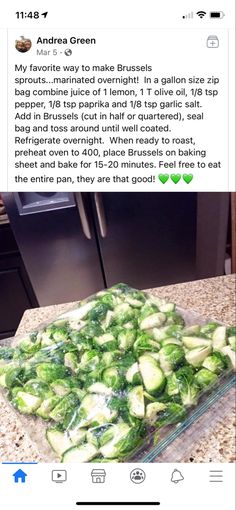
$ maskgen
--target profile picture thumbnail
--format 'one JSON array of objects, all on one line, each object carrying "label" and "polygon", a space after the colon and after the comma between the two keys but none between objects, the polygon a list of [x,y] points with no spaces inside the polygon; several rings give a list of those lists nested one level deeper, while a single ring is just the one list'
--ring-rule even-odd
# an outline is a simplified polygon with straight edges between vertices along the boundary
[{"label": "profile picture thumbnail", "polygon": [[26,38],[23,36],[22,35],[20,39],[15,41],[15,47],[17,50],[18,51],[22,53],[28,52],[31,48],[32,47],[32,43],[30,39]]}]

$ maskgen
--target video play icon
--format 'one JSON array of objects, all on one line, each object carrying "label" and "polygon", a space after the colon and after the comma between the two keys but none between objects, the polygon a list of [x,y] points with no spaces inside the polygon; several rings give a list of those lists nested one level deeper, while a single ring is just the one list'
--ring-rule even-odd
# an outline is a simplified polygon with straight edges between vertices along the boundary
[{"label": "video play icon", "polygon": [[53,470],[52,473],[52,481],[58,483],[62,483],[67,481],[67,471],[65,470]]}]

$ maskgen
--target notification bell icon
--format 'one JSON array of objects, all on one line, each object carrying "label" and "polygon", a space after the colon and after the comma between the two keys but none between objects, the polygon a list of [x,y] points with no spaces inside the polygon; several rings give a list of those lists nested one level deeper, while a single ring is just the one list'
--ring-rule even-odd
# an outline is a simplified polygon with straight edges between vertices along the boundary
[{"label": "notification bell icon", "polygon": [[172,482],[177,483],[183,480],[184,480],[184,478],[180,471],[176,469],[172,472],[171,481]]}]

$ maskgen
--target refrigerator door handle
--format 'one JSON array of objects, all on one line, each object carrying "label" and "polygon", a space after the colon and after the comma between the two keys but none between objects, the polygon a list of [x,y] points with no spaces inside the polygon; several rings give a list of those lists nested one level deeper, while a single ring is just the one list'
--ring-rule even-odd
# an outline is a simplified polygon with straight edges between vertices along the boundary
[{"label": "refrigerator door handle", "polygon": [[83,232],[86,238],[90,240],[92,239],[92,236],[89,223],[86,212],[84,204],[83,197],[81,192],[77,192],[73,195],[75,195],[75,199],[80,218]]},{"label": "refrigerator door handle", "polygon": [[105,238],[107,234],[107,224],[106,219],[103,202],[102,198],[102,194],[98,192],[95,192],[94,195],[95,204],[98,220],[99,227],[100,231],[100,234],[102,238]]}]

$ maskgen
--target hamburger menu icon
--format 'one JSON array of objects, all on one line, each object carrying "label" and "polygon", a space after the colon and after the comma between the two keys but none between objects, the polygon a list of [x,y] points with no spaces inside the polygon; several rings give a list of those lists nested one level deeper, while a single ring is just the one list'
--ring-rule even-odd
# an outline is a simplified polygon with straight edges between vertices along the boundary
[{"label": "hamburger menu icon", "polygon": [[22,53],[28,52],[31,48],[32,47],[32,43],[30,39],[26,38],[23,36],[22,35],[20,39],[15,41],[15,46],[16,50]]}]

